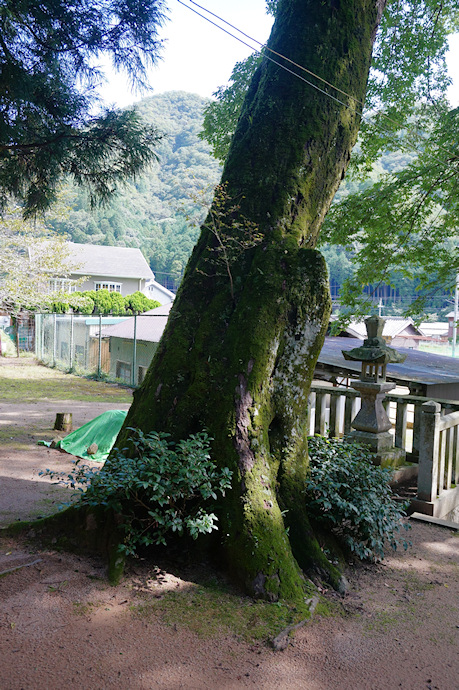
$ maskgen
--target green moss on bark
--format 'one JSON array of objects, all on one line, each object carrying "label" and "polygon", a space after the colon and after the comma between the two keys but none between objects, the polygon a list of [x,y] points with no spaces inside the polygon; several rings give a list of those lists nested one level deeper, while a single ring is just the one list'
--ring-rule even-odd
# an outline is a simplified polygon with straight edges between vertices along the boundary
[{"label": "green moss on bark", "polygon": [[264,241],[240,254],[230,265],[231,282],[226,271],[210,270],[207,259],[215,249],[216,239],[205,224],[189,263],[159,348],[141,389],[137,391],[117,446],[123,447],[129,439],[128,426],[167,431],[177,440],[205,427],[213,438],[213,455],[219,464],[233,469],[233,489],[219,506],[221,544],[229,568],[251,594],[273,600],[281,598],[303,605],[302,568],[317,569],[337,585],[339,574],[325,559],[311,529],[301,494],[308,469],[307,442],[307,397],[314,368],[324,337],[331,307],[324,261],[314,249],[320,226],[346,168],[359,129],[359,117],[353,106],[364,98],[373,38],[382,4],[376,0],[351,0],[345,3],[318,3],[314,0],[281,0],[269,46],[313,70],[348,93],[351,109],[337,103],[265,59],[250,88],[222,177],[230,196],[241,205],[237,220],[232,213],[225,220],[227,233],[247,220],[257,224]]}]

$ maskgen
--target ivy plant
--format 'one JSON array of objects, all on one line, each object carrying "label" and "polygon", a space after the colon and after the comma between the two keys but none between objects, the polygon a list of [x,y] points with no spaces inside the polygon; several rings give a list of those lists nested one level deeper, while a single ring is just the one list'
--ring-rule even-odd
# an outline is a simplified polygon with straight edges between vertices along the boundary
[{"label": "ivy plant", "polygon": [[392,471],[373,464],[370,450],[359,444],[316,436],[309,439],[310,475],[306,485],[306,497],[308,510],[312,518],[326,525],[343,541],[345,546],[360,559],[375,560],[384,558],[384,549],[388,544],[395,550],[399,544],[406,549],[411,543],[402,538],[401,532],[410,527],[404,520],[406,506],[395,501],[393,492],[389,485]]}]

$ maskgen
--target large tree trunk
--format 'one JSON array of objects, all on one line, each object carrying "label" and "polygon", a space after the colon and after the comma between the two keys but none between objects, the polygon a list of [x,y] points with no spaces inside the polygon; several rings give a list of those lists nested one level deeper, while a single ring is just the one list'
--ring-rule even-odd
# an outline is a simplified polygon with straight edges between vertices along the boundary
[{"label": "large tree trunk", "polygon": [[[142,388],[137,391],[117,446],[122,447],[131,427],[169,431],[176,440],[205,428],[213,438],[213,458],[233,470],[233,489],[219,507],[220,535],[228,566],[250,593],[273,600],[280,598],[301,602],[303,593],[300,569],[326,569],[332,580],[339,577],[323,556],[309,527],[302,494],[308,468],[307,445],[307,396],[316,361],[322,345],[331,310],[326,269],[322,256],[314,249],[320,226],[346,169],[359,127],[359,103],[364,99],[373,41],[384,2],[375,0],[282,0],[268,46],[344,90],[344,96],[271,53],[266,54],[350,106],[346,107],[265,58],[253,80],[223,173],[226,197],[216,199],[188,265],[165,332]],[[262,238],[247,239],[254,222]]]}]

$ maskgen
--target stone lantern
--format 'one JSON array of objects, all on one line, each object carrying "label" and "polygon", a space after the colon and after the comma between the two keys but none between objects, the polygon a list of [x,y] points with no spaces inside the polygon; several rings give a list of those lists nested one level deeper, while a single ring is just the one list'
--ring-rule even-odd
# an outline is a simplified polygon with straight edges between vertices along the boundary
[{"label": "stone lantern", "polygon": [[352,423],[353,431],[349,434],[348,439],[367,445],[374,452],[377,463],[386,466],[397,466],[404,463],[405,454],[402,449],[394,448],[394,440],[392,435],[389,431],[392,426],[383,404],[386,393],[395,388],[395,384],[386,381],[386,367],[388,363],[400,363],[404,361],[406,356],[387,346],[382,336],[384,321],[381,317],[373,316],[365,320],[367,336],[362,346],[342,353],[346,360],[358,361],[362,363],[360,378],[358,382],[353,383],[353,387],[360,393],[362,403],[361,408]]}]

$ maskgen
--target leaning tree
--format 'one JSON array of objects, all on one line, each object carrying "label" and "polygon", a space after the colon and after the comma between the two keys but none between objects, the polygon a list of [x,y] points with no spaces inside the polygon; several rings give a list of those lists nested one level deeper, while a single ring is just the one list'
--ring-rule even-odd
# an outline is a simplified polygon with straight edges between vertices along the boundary
[{"label": "leaning tree", "polygon": [[[307,440],[307,396],[331,310],[327,274],[322,256],[314,249],[321,224],[346,170],[359,128],[375,34],[385,5],[384,0],[351,0],[344,2],[305,0],[280,0],[266,54],[251,83],[225,165],[221,183],[190,260],[164,335],[142,387],[137,392],[117,444],[122,448],[130,434],[129,427],[168,432],[177,440],[206,428],[213,438],[212,453],[219,465],[233,469],[233,488],[219,505],[220,540],[227,567],[251,594],[273,600],[301,601],[303,595],[301,569],[318,568],[337,584],[340,576],[322,555],[309,524],[302,492],[308,469]],[[300,65],[323,78],[328,84],[304,74]]]}]

